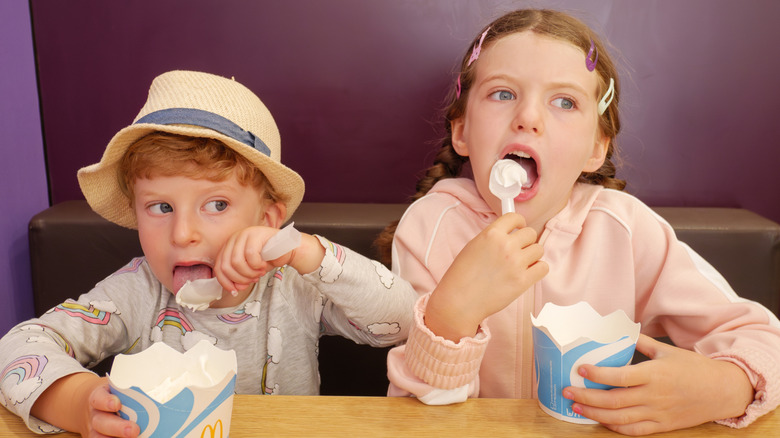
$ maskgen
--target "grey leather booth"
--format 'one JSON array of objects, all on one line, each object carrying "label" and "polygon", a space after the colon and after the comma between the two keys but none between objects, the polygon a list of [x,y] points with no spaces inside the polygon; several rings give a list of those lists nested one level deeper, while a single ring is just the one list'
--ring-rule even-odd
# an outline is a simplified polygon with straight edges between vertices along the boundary
[{"label": "grey leather booth", "polygon": [[[123,266],[133,257],[142,255],[136,231],[123,228],[104,220],[90,209],[85,201],[67,201],[48,208],[32,218],[29,225],[29,235],[35,307],[36,314],[41,314],[68,298],[74,298],[92,288],[94,284]],[[718,269],[741,296],[760,302],[776,313],[780,312],[780,225],[745,209],[715,208],[660,207],[654,209],[674,227],[679,238],[687,243]],[[304,202],[293,216],[297,228],[304,232],[319,234],[372,258],[378,259],[378,254],[372,244],[377,234],[389,223],[400,218],[407,205],[401,204],[364,204],[308,203]],[[321,393],[325,395],[385,395],[387,386],[385,358],[387,350],[358,345],[339,337],[324,337],[320,343]]]}]

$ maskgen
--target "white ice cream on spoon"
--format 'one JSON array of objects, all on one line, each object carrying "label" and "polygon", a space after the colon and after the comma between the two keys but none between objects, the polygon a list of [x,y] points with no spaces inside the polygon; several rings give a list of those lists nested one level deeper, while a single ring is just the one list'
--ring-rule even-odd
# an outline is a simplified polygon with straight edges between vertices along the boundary
[{"label": "white ice cream on spoon", "polygon": [[206,279],[188,280],[180,289],[176,295],[176,302],[180,305],[187,307],[194,311],[199,311],[207,309],[212,301],[219,299],[222,295],[222,288],[215,277]]},{"label": "white ice cream on spoon", "polygon": [[[187,307],[194,311],[206,310],[211,302],[222,297],[222,288],[215,277],[190,281],[186,281],[176,294],[176,302],[180,305]],[[301,235],[299,231],[293,227],[294,223],[291,223],[282,229],[269,239],[264,246],[261,252],[261,257],[265,260],[273,260],[300,246],[301,240]]]},{"label": "white ice cream on spoon", "polygon": [[510,159],[501,159],[494,164],[491,170],[489,184],[489,188],[492,193],[502,201],[502,214],[515,211],[514,200],[522,191],[522,186],[527,183],[528,177],[527,173],[520,164]]}]

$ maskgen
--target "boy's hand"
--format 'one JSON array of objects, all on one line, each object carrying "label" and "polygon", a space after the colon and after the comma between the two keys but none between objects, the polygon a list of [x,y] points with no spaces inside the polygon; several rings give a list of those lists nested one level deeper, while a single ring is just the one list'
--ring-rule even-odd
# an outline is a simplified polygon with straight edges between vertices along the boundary
[{"label": "boy's hand", "polygon": [[254,226],[245,229],[235,234],[228,240],[218,256],[214,268],[214,273],[222,287],[226,290],[243,290],[255,283],[263,276],[272,269],[286,265],[290,265],[302,274],[311,272],[318,268],[324,257],[324,248],[315,237],[301,232],[301,246],[273,260],[264,260],[261,253],[266,242],[280,230],[275,228],[262,226]]},{"label": "boy's hand", "polygon": [[64,377],[51,384],[36,401],[31,410],[32,415],[58,427],[79,433],[84,437],[123,437],[132,438],[139,436],[140,430],[139,425],[124,419],[115,414],[122,407],[119,398],[109,392],[107,376],[102,378],[90,373],[76,373]]},{"label": "boy's hand", "polygon": [[526,226],[524,218],[517,213],[508,213],[500,217],[471,240],[458,255],[439,283],[429,299],[426,311],[425,325],[438,335],[456,342],[465,337],[474,336],[480,323],[487,317],[501,310],[511,303],[531,286],[543,278],[549,270],[548,265],[540,259],[543,254],[542,246],[536,243],[537,235],[533,229]]},{"label": "boy's hand", "polygon": [[263,226],[252,226],[236,233],[228,239],[218,256],[214,268],[214,274],[224,289],[229,291],[233,290],[240,291],[257,282],[262,276],[275,267],[285,265],[290,257],[290,253],[285,254],[273,261],[264,260],[261,255],[262,248],[268,240],[280,230],[275,228]]},{"label": "boy's hand", "polygon": [[599,422],[611,430],[628,435],[641,435],[690,427],[711,421],[742,416],[755,395],[753,388],[746,374],[736,365],[726,361],[710,359],[700,354],[657,341],[645,335],[640,335],[636,349],[651,359],[635,365],[614,368],[583,365],[578,373],[591,381],[619,387],[607,390],[568,387],[563,390],[563,396],[574,401],[573,410],[586,417]]},{"label": "boy's hand", "polygon": [[140,432],[139,426],[132,422],[123,419],[116,414],[121,407],[121,403],[117,397],[109,392],[107,378],[102,378],[105,380],[104,384],[97,387],[92,391],[89,397],[89,406],[88,413],[90,428],[90,432],[86,435],[82,433],[83,436],[91,436],[101,437],[101,436],[134,438],[138,436]]}]

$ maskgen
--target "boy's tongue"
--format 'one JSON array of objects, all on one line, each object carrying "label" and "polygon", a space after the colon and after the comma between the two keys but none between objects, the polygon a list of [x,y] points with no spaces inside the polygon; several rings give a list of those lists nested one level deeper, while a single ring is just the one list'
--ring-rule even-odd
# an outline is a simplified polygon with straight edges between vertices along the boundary
[{"label": "boy's tongue", "polygon": [[202,264],[187,266],[178,266],[174,268],[173,279],[173,284],[174,294],[178,293],[181,287],[188,281],[192,281],[200,279],[207,279],[213,277],[213,271],[209,266]]}]

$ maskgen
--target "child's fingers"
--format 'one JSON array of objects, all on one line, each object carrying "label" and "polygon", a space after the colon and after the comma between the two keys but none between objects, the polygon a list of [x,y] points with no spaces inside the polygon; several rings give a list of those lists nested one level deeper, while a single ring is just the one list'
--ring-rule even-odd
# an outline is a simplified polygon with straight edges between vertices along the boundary
[{"label": "child's fingers", "polygon": [[572,407],[573,411],[587,418],[608,426],[614,431],[624,431],[621,433],[634,433],[630,430],[652,430],[647,427],[658,427],[658,422],[652,420],[649,411],[645,406],[639,405],[618,409],[601,408],[583,404],[575,403]]},{"label": "child's fingers", "polygon": [[521,229],[526,227],[526,222],[523,216],[517,213],[506,213],[498,218],[494,223],[489,226],[498,228],[508,233],[516,229]]},{"label": "child's fingers", "polygon": [[89,402],[91,407],[101,411],[116,412],[121,408],[121,403],[118,397],[110,392],[107,383],[106,384],[96,387],[90,394]]},{"label": "child's fingers", "polygon": [[603,409],[622,409],[643,404],[642,388],[638,387],[633,387],[615,388],[607,390],[604,389],[573,387],[564,388],[563,393],[564,398],[570,399],[580,404]]},{"label": "child's fingers", "polygon": [[529,265],[539,260],[544,254],[544,250],[543,246],[536,242],[537,235],[535,231],[529,228],[526,228],[516,231],[508,236],[512,239],[514,247],[514,252],[522,254],[525,262]]},{"label": "child's fingers", "polygon": [[[247,231],[244,235],[241,236],[240,243],[234,251],[236,263],[240,262],[244,263],[247,267],[253,271],[268,270],[268,260],[263,259],[262,251],[270,237],[268,234],[251,232]],[[248,275],[248,272],[243,273]]]},{"label": "child's fingers", "polygon": [[578,370],[579,375],[593,382],[599,383],[616,387],[632,387],[646,385],[650,380],[648,373],[649,362],[632,365],[628,365],[620,367],[601,367],[593,365],[581,365]]},{"label": "child's fingers", "polygon": [[94,431],[106,436],[136,437],[141,431],[137,424],[123,419],[116,414],[121,407],[121,403],[118,397],[110,393],[107,384],[95,388],[90,395],[91,416],[91,429]]},{"label": "child's fingers", "polygon": [[226,290],[242,290],[242,287],[254,282],[260,277],[266,273],[268,269],[268,263],[263,260],[259,253],[259,249],[262,245],[245,236],[233,236],[227,243],[226,243],[221,252],[215,265],[215,274],[223,287],[228,286],[222,281],[235,283],[236,288]]},{"label": "child's fingers", "polygon": [[133,438],[138,436],[140,432],[140,429],[138,425],[128,420],[123,419],[116,414],[104,412],[96,412],[92,418],[92,431],[98,433],[102,436],[119,437]]},{"label": "child's fingers", "polygon": [[514,229],[511,233],[510,231],[509,237],[517,241],[520,246],[524,248],[535,243],[537,239],[537,235],[536,231],[528,227],[518,229]]},{"label": "child's fingers", "polygon": [[564,397],[573,400],[572,410],[585,417],[598,422],[615,431],[626,434],[646,434],[659,431],[663,423],[658,418],[652,407],[647,404],[648,397],[647,390],[643,387],[618,388],[607,390],[568,387],[564,389]]},{"label": "child's fingers", "polygon": [[514,213],[507,213],[501,217],[483,231],[495,238],[505,240],[509,237],[509,241],[514,242],[513,245],[519,245],[520,249],[536,243],[538,236],[535,230],[526,226],[525,219],[521,215]]},{"label": "child's fingers", "polygon": [[235,281],[241,282],[250,278],[254,275],[254,271],[249,265],[247,261],[246,256],[248,249],[246,240],[241,238],[231,239],[234,243],[224,251],[226,265],[223,267],[228,274],[233,274],[233,276],[238,276],[241,278],[231,278]]},{"label": "child's fingers", "polygon": [[659,432],[663,432],[671,430],[669,427],[658,421],[654,420],[646,420],[624,424],[616,424],[602,423],[606,428],[623,435],[636,436],[648,435]]},{"label": "child's fingers", "polygon": [[646,335],[640,334],[635,349],[650,359],[654,359],[667,347],[671,348],[671,346]]},{"label": "child's fingers", "polygon": [[249,282],[249,279],[237,273],[233,268],[228,260],[227,262],[223,261],[226,257],[220,257],[215,264],[214,269],[214,275],[224,290],[229,291],[236,291],[243,290]]},{"label": "child's fingers", "polygon": [[215,266],[214,274],[223,289],[227,291],[240,291],[245,289],[248,285],[257,281],[260,276],[247,276],[237,273],[231,266],[219,265],[219,264]]},{"label": "child's fingers", "polygon": [[224,290],[229,291],[239,290],[234,282],[233,282],[223,274],[223,270],[219,269],[218,265],[215,265],[214,271],[214,275],[220,285]]},{"label": "child's fingers", "polygon": [[[574,401],[575,407],[581,410],[580,414],[597,421],[608,424],[627,424],[615,419],[615,415],[624,415],[623,420],[627,420],[628,408],[633,408],[644,405],[649,399],[647,384],[650,378],[646,364],[639,364],[620,367],[600,367],[593,365],[582,365],[577,370],[579,375],[593,382],[616,387],[609,390],[591,388],[567,387],[563,389],[563,396]],[[639,420],[635,417],[631,422]],[[623,411],[618,413],[618,409]]]},{"label": "child's fingers", "polygon": [[230,291],[237,290],[235,283],[230,279],[236,275],[225,272],[230,269],[229,258],[227,254],[229,251],[230,240],[221,251],[216,260],[213,269],[213,273],[224,290]]},{"label": "child's fingers", "polygon": [[[617,387],[629,387],[645,385],[650,382],[654,363],[650,361],[646,361],[641,363],[619,367],[600,367],[593,365],[583,365],[577,370],[579,375],[589,380],[594,382]],[[640,334],[637,340],[636,350],[648,357],[650,359],[656,359],[661,352],[666,348],[675,348],[654,339],[644,334]]]},{"label": "child's fingers", "polygon": [[529,283],[535,283],[539,281],[546,276],[549,272],[549,266],[546,262],[539,260],[528,267],[527,272],[526,270],[527,280],[525,280]]}]

